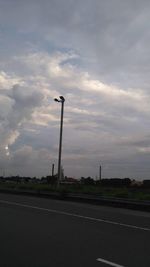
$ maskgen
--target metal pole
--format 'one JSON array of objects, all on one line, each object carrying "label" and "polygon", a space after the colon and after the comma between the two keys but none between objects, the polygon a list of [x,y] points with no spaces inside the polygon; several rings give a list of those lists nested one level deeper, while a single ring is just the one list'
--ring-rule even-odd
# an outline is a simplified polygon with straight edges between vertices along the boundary
[{"label": "metal pole", "polygon": [[60,134],[59,145],[59,149],[58,164],[58,177],[57,182],[57,186],[58,188],[60,183],[61,177],[61,161],[62,145],[62,141],[63,125],[63,121],[64,105],[64,101],[62,98],[61,103],[61,113],[60,128]]},{"label": "metal pole", "polygon": [[54,175],[54,164],[52,164],[52,178]]},{"label": "metal pole", "polygon": [[101,176],[101,169],[102,169],[100,164],[99,173],[99,178],[100,182],[102,177]]}]

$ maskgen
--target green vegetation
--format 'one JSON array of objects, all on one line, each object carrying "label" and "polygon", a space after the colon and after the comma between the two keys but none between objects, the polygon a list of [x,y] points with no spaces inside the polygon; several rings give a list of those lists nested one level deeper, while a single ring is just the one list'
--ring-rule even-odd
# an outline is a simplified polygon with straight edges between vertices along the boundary
[{"label": "green vegetation", "polygon": [[25,191],[32,191],[37,192],[37,193],[41,191],[48,192],[59,192],[63,194],[72,193],[93,194],[98,196],[111,197],[121,198],[139,200],[149,200],[150,202],[150,188],[134,187],[122,187],[102,186],[101,184],[95,185],[87,185],[78,183],[76,184],[65,184],[67,185],[61,184],[58,189],[56,189],[56,185],[44,184],[25,183],[11,182],[3,183],[5,182],[0,182],[0,190],[7,189],[11,189]]}]

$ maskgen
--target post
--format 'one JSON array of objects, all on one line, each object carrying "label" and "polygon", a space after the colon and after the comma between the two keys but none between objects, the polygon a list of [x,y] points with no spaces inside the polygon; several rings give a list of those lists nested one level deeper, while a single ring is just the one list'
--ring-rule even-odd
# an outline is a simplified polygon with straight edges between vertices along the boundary
[{"label": "post", "polygon": [[54,175],[54,164],[52,164],[52,178]]},{"label": "post", "polygon": [[64,101],[61,101],[61,113],[60,128],[60,134],[59,145],[59,149],[58,164],[58,174],[57,187],[59,187],[59,185],[61,178],[61,162],[62,146],[62,141],[63,125],[63,121],[64,105]]},{"label": "post", "polygon": [[59,144],[59,148],[58,163],[58,172],[57,183],[57,187],[59,187],[59,185],[61,178],[61,161],[62,145],[62,141],[63,125],[63,120],[64,106],[65,98],[62,96],[59,97],[60,99],[55,98],[54,101],[62,103],[61,104],[61,112],[60,127],[60,133]]},{"label": "post", "polygon": [[101,173],[102,169],[100,164],[99,171],[99,179],[101,182],[102,175],[101,177]]}]

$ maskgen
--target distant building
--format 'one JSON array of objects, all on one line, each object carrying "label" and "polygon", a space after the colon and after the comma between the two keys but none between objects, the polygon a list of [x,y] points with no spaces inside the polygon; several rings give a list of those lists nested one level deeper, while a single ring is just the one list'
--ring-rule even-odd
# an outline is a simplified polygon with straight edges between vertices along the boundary
[{"label": "distant building", "polygon": [[77,184],[78,182],[78,180],[74,178],[70,177],[66,177],[59,183],[64,184]]}]

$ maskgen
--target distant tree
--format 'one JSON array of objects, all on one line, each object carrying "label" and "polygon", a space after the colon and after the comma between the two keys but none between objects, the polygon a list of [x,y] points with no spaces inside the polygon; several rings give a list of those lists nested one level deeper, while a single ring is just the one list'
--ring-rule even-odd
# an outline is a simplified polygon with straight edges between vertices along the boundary
[{"label": "distant tree", "polygon": [[123,178],[125,179],[117,178],[112,178],[108,179],[103,179],[101,180],[101,184],[105,186],[120,187],[126,186],[127,187],[131,185],[131,181],[130,178]]},{"label": "distant tree", "polygon": [[122,182],[123,182],[123,185],[129,187],[130,186],[132,182],[130,178],[124,178]]},{"label": "distant tree", "polygon": [[80,183],[83,184],[84,184],[85,177],[81,177],[80,179]]},{"label": "distant tree", "polygon": [[94,185],[95,183],[94,179],[90,177],[84,178],[85,177],[81,177],[80,182],[85,185]]},{"label": "distant tree", "polygon": [[146,188],[150,188],[150,180],[143,180],[143,187]]},{"label": "distant tree", "polygon": [[51,184],[52,185],[56,183],[57,181],[57,177],[55,176],[48,176],[46,177],[47,179],[47,183]]}]

